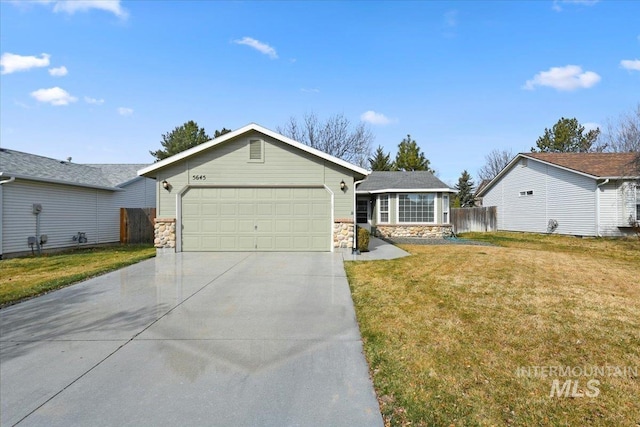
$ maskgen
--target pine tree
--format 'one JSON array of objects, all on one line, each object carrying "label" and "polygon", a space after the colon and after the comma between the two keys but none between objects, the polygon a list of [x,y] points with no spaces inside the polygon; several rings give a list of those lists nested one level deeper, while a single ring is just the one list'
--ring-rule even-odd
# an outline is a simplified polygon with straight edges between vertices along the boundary
[{"label": "pine tree", "polygon": [[385,154],[382,146],[379,146],[372,157],[368,159],[372,171],[392,171],[393,165],[390,160],[390,153]]},{"label": "pine tree", "polygon": [[[206,132],[204,128],[200,128],[195,121],[189,121],[175,128],[170,132],[162,135],[162,139],[161,144],[163,148],[155,151],[150,151],[150,154],[155,157],[157,161],[161,160],[208,141],[212,139]],[[215,130],[215,138],[232,131],[223,127],[221,131]]]},{"label": "pine tree", "polygon": [[397,170],[408,171],[428,171],[434,174],[434,172],[430,167],[430,161],[426,158],[424,154],[420,149],[415,140],[414,141],[408,133],[406,138],[402,140],[398,146],[398,151],[395,162],[395,167]]},{"label": "pine tree", "polygon": [[472,179],[469,173],[465,169],[461,175],[455,187],[458,191],[456,198],[459,202],[460,207],[474,207],[474,184]]},{"label": "pine tree", "polygon": [[600,129],[596,128],[585,133],[585,127],[580,124],[576,118],[568,119],[562,117],[551,129],[545,128],[544,135],[538,138],[536,143],[536,147],[532,147],[531,152],[587,152],[592,151],[592,147],[600,135]]}]

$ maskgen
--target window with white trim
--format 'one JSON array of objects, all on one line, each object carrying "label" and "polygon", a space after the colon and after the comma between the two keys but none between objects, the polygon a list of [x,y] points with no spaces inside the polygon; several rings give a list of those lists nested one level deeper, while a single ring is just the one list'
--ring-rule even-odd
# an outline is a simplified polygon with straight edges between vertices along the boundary
[{"label": "window with white trim", "polygon": [[520,191],[519,195],[522,197],[528,196],[532,196],[534,193],[534,191],[532,190],[527,190],[525,191]]},{"label": "window with white trim", "polygon": [[411,193],[407,194],[398,194],[398,223],[433,223],[435,219],[435,194],[431,193]]},{"label": "window with white trim", "polygon": [[448,224],[449,222],[449,195],[445,193],[442,197],[443,209],[443,224]]},{"label": "window with white trim", "polygon": [[380,195],[378,198],[379,223],[389,223],[389,195],[385,194],[386,195]]}]

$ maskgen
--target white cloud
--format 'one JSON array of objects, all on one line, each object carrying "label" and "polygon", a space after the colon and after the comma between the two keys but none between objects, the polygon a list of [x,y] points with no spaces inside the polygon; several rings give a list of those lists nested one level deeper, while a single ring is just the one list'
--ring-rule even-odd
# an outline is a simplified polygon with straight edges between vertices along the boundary
[{"label": "white cloud", "polygon": [[563,9],[562,5],[574,5],[593,6],[601,0],[554,0],[552,7],[553,10],[560,13]]},{"label": "white cloud", "polygon": [[319,89],[315,88],[300,88],[301,92],[308,93],[319,93],[320,91]]},{"label": "white cloud", "polygon": [[9,53],[4,53],[0,58],[0,64],[2,67],[0,74],[9,74],[20,71],[25,71],[33,68],[50,66],[50,55],[44,53],[39,56],[41,57],[31,56],[25,56]]},{"label": "white cloud", "polygon": [[118,114],[122,115],[123,116],[128,116],[132,115],[134,111],[132,108],[124,107],[119,107],[117,110]]},{"label": "white cloud", "polygon": [[128,13],[121,5],[121,0],[40,0],[28,1],[21,0],[17,1],[12,1],[12,3],[20,7],[30,4],[53,5],[53,12],[63,12],[69,14],[73,14],[78,11],[85,12],[94,9],[110,12],[122,19],[126,19],[128,17]]},{"label": "white cloud", "polygon": [[272,59],[277,59],[278,57],[276,50],[272,47],[268,45],[250,37],[245,37],[238,40],[234,40],[234,44],[245,45],[251,47],[268,56]]},{"label": "white cloud", "polygon": [[532,90],[537,86],[548,86],[560,91],[570,91],[582,88],[590,88],[599,82],[601,78],[597,73],[590,71],[583,72],[581,66],[572,65],[568,65],[564,67],[553,67],[546,71],[542,71],[535,75],[533,79],[527,81],[523,89]]},{"label": "white cloud", "polygon": [[104,99],[98,99],[85,96],[84,99],[85,102],[89,104],[97,105],[101,105],[105,102]]},{"label": "white cloud", "polygon": [[56,1],[53,8],[54,12],[64,12],[69,14],[73,14],[78,11],[85,12],[94,9],[110,12],[120,18],[127,18],[128,14],[126,10],[121,7],[120,0],[66,0],[64,1]]},{"label": "white cloud", "polygon": [[77,98],[72,96],[66,91],[58,87],[54,87],[47,89],[41,89],[31,92],[31,96],[40,102],[47,103],[56,106],[63,106],[77,101]]},{"label": "white cloud", "polygon": [[370,110],[361,114],[360,119],[365,122],[375,125],[387,125],[394,122],[395,120],[390,119],[383,114]]},{"label": "white cloud", "polygon": [[637,60],[621,60],[620,65],[624,68],[628,70],[640,71],[640,60],[636,59]]},{"label": "white cloud", "polygon": [[449,10],[451,11],[447,11],[444,15],[444,23],[445,27],[452,28],[456,27],[458,23],[457,17],[458,15],[458,11],[456,10]]},{"label": "white cloud", "polygon": [[61,66],[61,67],[54,68],[50,68],[48,71],[51,76],[60,77],[65,76],[68,74],[68,70],[65,66]]}]

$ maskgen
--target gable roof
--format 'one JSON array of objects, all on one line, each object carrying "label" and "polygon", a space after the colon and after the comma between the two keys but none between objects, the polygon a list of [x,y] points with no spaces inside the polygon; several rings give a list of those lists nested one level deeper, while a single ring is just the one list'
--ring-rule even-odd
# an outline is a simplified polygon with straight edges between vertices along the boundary
[{"label": "gable roof", "polygon": [[138,175],[147,175],[157,170],[217,146],[236,137],[251,131],[255,131],[306,152],[364,176],[368,175],[369,172],[365,169],[306,145],[284,136],[254,123],[252,123],[243,127],[196,146],[155,163],[138,171]]},{"label": "gable roof", "polygon": [[595,179],[636,179],[640,178],[639,172],[635,170],[634,163],[637,153],[629,153],[520,153],[494,178],[485,186],[478,191],[476,195],[481,196],[485,193],[521,159],[529,159]]},{"label": "gable roof", "polygon": [[634,169],[634,161],[637,153],[629,152],[631,153],[533,153],[521,154],[525,157],[536,159],[555,165],[596,177],[601,178],[615,178],[635,176],[638,174]]},{"label": "gable roof", "polygon": [[396,192],[404,191],[409,192],[424,191],[457,192],[451,188],[436,177],[431,172],[425,171],[372,171],[366,179],[357,186],[356,193],[373,193]]},{"label": "gable roof", "polygon": [[0,148],[0,177],[12,177],[47,182],[117,191],[119,187],[139,178],[136,173],[138,169],[145,166],[140,164],[104,165],[89,165],[73,163],[9,149]]}]

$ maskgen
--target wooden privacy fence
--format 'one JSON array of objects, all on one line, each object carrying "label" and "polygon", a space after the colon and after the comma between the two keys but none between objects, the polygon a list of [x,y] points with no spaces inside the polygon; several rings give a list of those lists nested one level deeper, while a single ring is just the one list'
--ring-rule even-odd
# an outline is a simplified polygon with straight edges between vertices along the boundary
[{"label": "wooden privacy fence", "polygon": [[156,214],[156,208],[120,208],[120,243],[148,243],[152,244],[154,241],[154,221]]},{"label": "wooden privacy fence", "polygon": [[459,208],[453,208],[451,214],[454,231],[454,233],[475,232],[486,232],[497,231],[497,207],[493,206],[489,207]]}]

